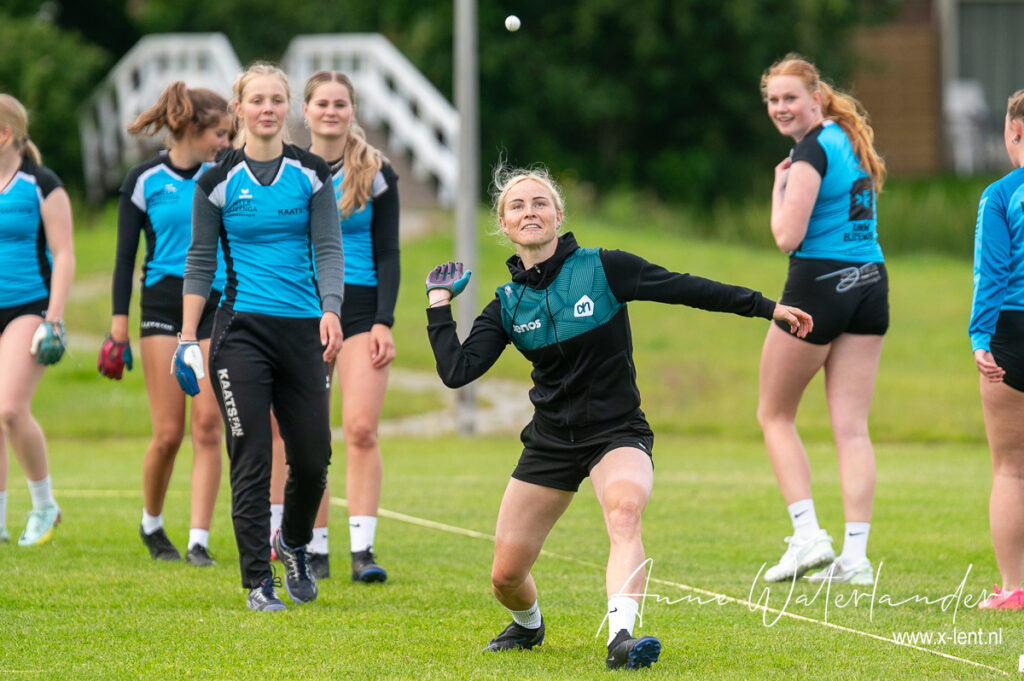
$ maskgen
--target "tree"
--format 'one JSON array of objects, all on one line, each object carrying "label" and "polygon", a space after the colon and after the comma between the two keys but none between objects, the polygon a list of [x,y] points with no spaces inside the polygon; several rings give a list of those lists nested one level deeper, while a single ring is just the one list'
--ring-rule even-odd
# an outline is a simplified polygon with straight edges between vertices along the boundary
[{"label": "tree", "polygon": [[65,183],[79,185],[82,170],[76,115],[77,109],[98,83],[111,62],[105,50],[86,42],[74,32],[61,29],[46,18],[18,18],[0,15],[0,90],[18,98],[28,110],[30,136],[43,153],[44,163],[55,170]]}]

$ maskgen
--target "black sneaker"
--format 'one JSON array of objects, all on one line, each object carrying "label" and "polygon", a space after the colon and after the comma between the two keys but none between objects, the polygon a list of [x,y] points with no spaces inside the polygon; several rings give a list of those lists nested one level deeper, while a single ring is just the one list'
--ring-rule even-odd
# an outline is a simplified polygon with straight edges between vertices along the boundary
[{"label": "black sneaker", "polygon": [[146,534],[140,525],[140,537],[149,550],[153,560],[174,561],[182,560],[179,552],[171,542],[162,527],[150,534]]},{"label": "black sneaker", "polygon": [[519,649],[528,650],[543,643],[545,632],[543,618],[539,627],[535,629],[526,628],[514,622],[508,626],[484,648],[484,652],[493,652]]},{"label": "black sneaker", "polygon": [[279,577],[271,575],[264,578],[257,586],[250,589],[247,599],[247,605],[250,610],[257,611],[282,611],[286,610],[286,606],[278,597],[275,588],[281,586],[281,581]]},{"label": "black sneaker", "polygon": [[640,638],[633,638],[626,629],[621,629],[609,645],[606,661],[608,669],[616,669],[623,668],[632,670],[650,666],[658,660],[661,650],[661,645],[659,640],[651,635]]},{"label": "black sneaker", "polygon": [[353,582],[362,582],[366,583],[379,582],[385,582],[387,578],[387,574],[385,570],[375,562],[376,556],[368,549],[363,551],[352,552],[352,574],[351,578]]},{"label": "black sneaker", "polygon": [[186,562],[195,567],[205,567],[214,566],[215,562],[209,553],[207,547],[197,543],[188,548],[186,555]]},{"label": "black sneaker", "polygon": [[284,586],[290,598],[296,603],[300,604],[310,602],[317,598],[318,590],[316,579],[311,569],[305,545],[295,548],[287,547],[283,541],[280,530],[275,535],[273,541],[273,548],[285,568]]},{"label": "black sneaker", "polygon": [[307,555],[313,573],[317,580],[329,578],[330,574],[329,559],[329,555],[309,552]]}]

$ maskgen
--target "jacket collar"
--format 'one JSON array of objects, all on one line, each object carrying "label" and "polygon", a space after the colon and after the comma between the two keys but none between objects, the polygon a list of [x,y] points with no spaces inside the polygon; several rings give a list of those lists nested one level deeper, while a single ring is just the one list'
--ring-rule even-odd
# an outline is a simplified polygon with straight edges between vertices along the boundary
[{"label": "jacket collar", "polygon": [[524,269],[521,259],[518,254],[511,256],[506,263],[511,274],[513,282],[520,283],[535,289],[547,287],[558,275],[565,260],[579,248],[572,232],[569,232],[559,237],[554,254],[546,260],[536,264],[528,270]]}]

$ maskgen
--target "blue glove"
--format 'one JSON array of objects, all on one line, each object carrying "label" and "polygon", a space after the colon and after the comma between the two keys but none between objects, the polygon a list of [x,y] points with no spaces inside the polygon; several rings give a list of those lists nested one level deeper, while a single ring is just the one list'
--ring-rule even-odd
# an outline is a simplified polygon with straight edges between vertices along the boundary
[{"label": "blue glove", "polygon": [[471,270],[465,270],[462,262],[450,262],[435,267],[428,275],[426,279],[426,292],[440,288],[450,291],[452,299],[463,291],[468,283],[472,274]]},{"label": "blue glove", "polygon": [[183,391],[190,396],[194,396],[199,393],[198,380],[205,377],[202,354],[198,341],[186,341],[179,338],[177,348],[174,354],[171,369]]},{"label": "blue glove", "polygon": [[63,323],[59,321],[53,322],[43,321],[33,335],[30,346],[30,354],[34,356],[39,364],[52,365],[60,360],[66,350],[66,338]]}]

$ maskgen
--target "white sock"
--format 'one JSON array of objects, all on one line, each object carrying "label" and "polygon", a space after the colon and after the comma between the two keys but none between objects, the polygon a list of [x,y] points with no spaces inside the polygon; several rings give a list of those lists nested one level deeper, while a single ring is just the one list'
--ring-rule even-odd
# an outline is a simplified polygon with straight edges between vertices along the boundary
[{"label": "white sock", "polygon": [[33,509],[37,509],[43,506],[50,505],[57,505],[52,493],[52,485],[50,476],[46,476],[44,479],[34,482],[28,480],[28,485],[32,502]]},{"label": "white sock", "polygon": [[270,504],[270,536],[269,540],[271,540],[276,532],[280,529],[283,515],[283,504]]},{"label": "white sock", "polygon": [[867,559],[866,554],[866,548],[870,527],[870,523],[857,522],[848,522],[845,526],[844,545],[840,556],[844,565],[851,566],[856,565]]},{"label": "white sock", "polygon": [[314,527],[312,539],[307,546],[308,553],[327,555],[329,553],[328,546],[328,527]]},{"label": "white sock", "polygon": [[621,629],[626,629],[631,637],[639,607],[638,602],[629,596],[615,596],[608,600],[608,613],[609,633],[608,642],[609,645]]},{"label": "white sock", "polygon": [[209,544],[209,530],[207,530],[196,528],[191,528],[189,532],[188,547],[189,549],[195,545],[198,544],[208,549]]},{"label": "white sock", "polygon": [[538,603],[536,601],[529,609],[520,611],[508,610],[512,615],[514,621],[522,627],[530,629],[536,629],[541,626],[542,618]]},{"label": "white sock", "polygon": [[377,516],[350,516],[349,520],[351,551],[355,552],[367,550],[371,550],[374,542],[377,520]]},{"label": "white sock", "polygon": [[801,541],[808,540],[821,530],[815,512],[813,500],[809,498],[791,504],[787,507],[790,515],[794,530],[794,538]]},{"label": "white sock", "polygon": [[141,523],[143,532],[148,535],[162,528],[163,526],[162,513],[156,516],[149,515],[144,509]]},{"label": "white sock", "polygon": [[4,491],[0,491],[0,530],[6,529],[6,516],[7,494],[6,490]]}]

